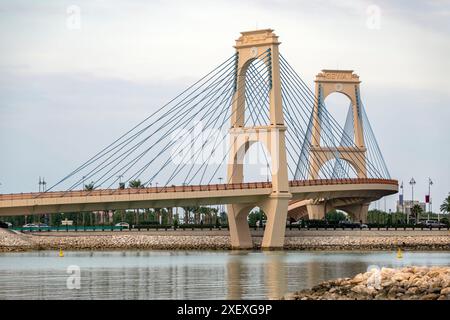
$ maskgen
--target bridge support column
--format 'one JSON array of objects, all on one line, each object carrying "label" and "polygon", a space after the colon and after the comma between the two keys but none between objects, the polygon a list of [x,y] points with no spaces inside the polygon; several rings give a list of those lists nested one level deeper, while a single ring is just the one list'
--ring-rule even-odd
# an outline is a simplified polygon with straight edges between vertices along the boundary
[{"label": "bridge support column", "polygon": [[361,221],[363,222],[361,223],[367,223],[368,210],[369,204],[362,204],[364,205],[360,205],[360,210],[359,208],[358,217],[354,220]]},{"label": "bridge support column", "polygon": [[307,205],[308,217],[311,220],[320,220],[325,218],[326,209],[326,205],[324,204],[310,204],[312,205]]},{"label": "bridge support column", "polygon": [[247,219],[250,207],[237,204],[227,205],[229,228],[230,231],[231,245],[233,249],[253,249],[253,242],[251,237],[250,230]]},{"label": "bridge support column", "polygon": [[282,195],[278,194],[278,195],[269,197],[269,199],[264,201],[261,206],[267,217],[267,221],[263,238],[262,245],[262,249],[282,249],[284,246],[285,235],[287,215],[289,200],[291,198],[291,194]]},{"label": "bridge support column", "polygon": [[362,223],[366,223],[367,219],[369,203],[364,203],[366,204],[349,205],[351,206],[342,207],[342,211],[343,210],[349,213],[352,217],[353,221],[357,222],[362,221]]}]

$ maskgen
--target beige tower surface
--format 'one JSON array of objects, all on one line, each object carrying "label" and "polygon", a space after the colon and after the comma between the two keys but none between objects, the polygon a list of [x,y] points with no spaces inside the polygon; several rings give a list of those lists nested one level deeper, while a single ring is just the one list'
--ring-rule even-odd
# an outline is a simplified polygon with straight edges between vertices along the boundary
[{"label": "beige tower surface", "polygon": [[[227,206],[228,212],[232,248],[253,248],[252,240],[247,220],[248,212],[255,206],[260,206],[267,216],[267,222],[262,243],[262,248],[282,248],[284,244],[285,227],[289,200],[292,196],[289,189],[285,143],[285,134],[286,128],[284,124],[282,103],[279,59],[278,38],[271,29],[241,32],[241,37],[236,40],[236,50],[238,55],[237,70],[237,83],[232,112],[230,135],[231,152],[228,167],[228,183],[242,183],[244,178],[243,165],[243,157],[252,143],[259,142],[263,143],[269,152],[271,160],[272,194],[264,201],[250,205],[231,204]],[[247,69],[252,62],[270,50],[270,59],[265,60],[271,71],[272,84],[269,94],[269,107],[270,123],[265,126],[244,127],[245,119],[245,86]]]},{"label": "beige tower surface", "polygon": [[[367,167],[366,154],[367,150],[365,144],[361,117],[360,92],[360,83],[359,76],[351,70],[331,70],[325,69],[315,77],[315,92],[316,98],[313,111],[313,123],[311,139],[310,162],[310,179],[318,179],[320,170],[328,161],[333,159],[337,156],[341,159],[347,161],[353,168],[356,173],[358,178],[367,178]],[[335,92],[343,94],[349,98],[352,106],[353,122],[354,146],[339,146],[335,147],[321,146],[321,136],[322,128],[319,117],[319,108],[325,106],[318,106],[326,97]],[[324,218],[326,211],[333,209],[326,207],[324,202],[323,204],[312,204],[307,206],[308,210],[308,214],[311,219],[320,219]],[[345,207],[353,217],[366,222],[368,207],[368,203],[358,206]]]}]

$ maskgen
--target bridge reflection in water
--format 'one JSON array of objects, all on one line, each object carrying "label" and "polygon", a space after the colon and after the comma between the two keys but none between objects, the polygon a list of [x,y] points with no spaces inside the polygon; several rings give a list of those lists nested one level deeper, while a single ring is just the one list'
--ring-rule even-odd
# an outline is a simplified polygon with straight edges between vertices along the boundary
[{"label": "bridge reflection in water", "polygon": [[257,298],[257,293],[251,291],[253,283],[263,283],[265,288],[265,296],[270,299],[278,299],[286,293],[287,285],[286,268],[284,260],[286,256],[282,251],[263,251],[264,259],[264,263],[260,264],[249,264],[244,260],[249,253],[240,251],[232,251],[229,260],[227,263],[227,299],[236,300],[247,298]]},{"label": "bridge reflection in water", "polygon": [[[227,299],[249,299],[261,297],[261,292],[256,292],[256,290],[252,290],[256,284],[263,284],[263,294],[266,299],[278,299],[288,293],[315,286],[320,282],[325,280],[337,278],[346,275],[350,276],[366,270],[367,266],[363,261],[357,262],[344,263],[336,261],[325,264],[322,258],[327,256],[338,255],[337,253],[296,253],[297,255],[304,256],[299,262],[298,256],[293,259],[292,254],[288,254],[284,251],[262,251],[261,263],[253,262],[248,262],[254,259],[248,258],[249,252],[236,251],[230,253],[230,257],[227,263]],[[297,260],[296,264],[293,260]]]}]

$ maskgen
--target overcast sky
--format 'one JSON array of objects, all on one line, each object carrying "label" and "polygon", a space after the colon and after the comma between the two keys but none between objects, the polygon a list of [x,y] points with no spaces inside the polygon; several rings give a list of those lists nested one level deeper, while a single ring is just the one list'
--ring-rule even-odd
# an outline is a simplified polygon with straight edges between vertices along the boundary
[{"label": "overcast sky", "polygon": [[[432,194],[436,210],[450,189],[450,0],[410,1],[309,1],[140,1],[134,0],[112,1],[39,1],[1,0],[0,9],[0,193],[38,191],[38,176],[45,176],[49,184],[56,181],[123,132],[176,95],[181,90],[233,54],[234,41],[242,30],[273,28],[282,42],[280,50],[300,75],[312,88],[314,76],[323,68],[353,69],[360,77],[363,102],[392,177],[405,182],[405,199],[411,198],[411,189],[407,183],[413,175],[416,181],[415,198],[423,199],[428,187],[428,176],[433,179]],[[347,102],[337,97],[328,101],[332,114],[341,114],[339,104],[347,106]],[[387,209],[394,209],[395,195],[387,200]],[[384,209],[383,201],[378,205]]]}]

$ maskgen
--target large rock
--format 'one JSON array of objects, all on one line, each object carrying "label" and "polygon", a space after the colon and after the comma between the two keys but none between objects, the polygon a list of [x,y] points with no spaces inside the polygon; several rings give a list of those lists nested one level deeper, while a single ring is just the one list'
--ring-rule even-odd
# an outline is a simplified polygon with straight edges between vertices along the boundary
[{"label": "large rock", "polygon": [[340,300],[353,299],[368,299],[417,300],[450,300],[450,267],[406,267],[408,268],[397,269],[383,268],[380,270],[372,270],[363,274],[357,274],[354,278],[348,279],[338,279],[320,284],[309,290],[305,290],[288,295],[287,298],[299,300],[308,299],[336,299]]}]

